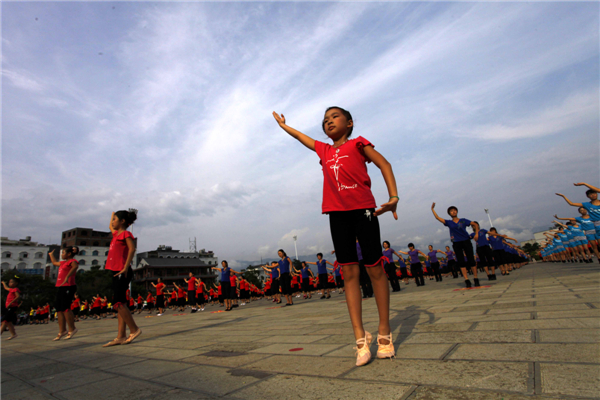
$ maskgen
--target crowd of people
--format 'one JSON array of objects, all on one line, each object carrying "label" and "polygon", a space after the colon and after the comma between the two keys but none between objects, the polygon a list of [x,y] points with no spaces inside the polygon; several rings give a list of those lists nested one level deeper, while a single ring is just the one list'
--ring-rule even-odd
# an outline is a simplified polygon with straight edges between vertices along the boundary
[{"label": "crowd of people", "polygon": [[[78,331],[74,323],[87,318],[101,319],[112,316],[118,318],[117,337],[104,347],[131,343],[143,333],[132,316],[136,313],[156,311],[160,316],[168,309],[181,312],[188,306],[193,312],[205,310],[205,304],[222,305],[227,312],[251,301],[266,299],[279,304],[285,299],[285,306],[294,306],[293,299],[302,296],[309,299],[317,292],[324,299],[329,299],[333,290],[344,294],[356,342],[356,366],[363,366],[371,360],[370,346],[373,336],[364,329],[362,319],[362,298],[375,296],[379,320],[377,342],[377,358],[392,358],[395,353],[389,321],[390,286],[393,293],[401,290],[400,283],[408,284],[412,279],[418,287],[425,286],[425,277],[440,283],[446,277],[463,278],[466,288],[481,286],[478,273],[486,272],[489,281],[497,280],[496,269],[504,276],[527,263],[529,257],[519,248],[516,240],[500,233],[494,228],[482,229],[477,221],[458,217],[458,207],[450,206],[447,210],[450,219],[443,219],[437,214],[434,202],[431,208],[434,218],[449,229],[452,248],[436,249],[431,245],[424,252],[410,242],[405,251],[393,249],[388,241],[381,241],[378,217],[390,211],[397,221],[398,191],[391,165],[364,137],[352,138],[354,123],[350,112],[339,107],[329,107],[320,125],[333,144],[317,141],[286,124],[285,117],[274,112],[273,116],[282,129],[318,156],[324,175],[322,213],[328,215],[336,262],[330,263],[319,253],[316,261],[303,261],[298,269],[282,249],[278,251],[279,260],[261,267],[269,275],[264,287],[260,288],[248,282],[240,272],[231,269],[226,260],[212,269],[219,272],[219,283],[205,282],[192,276],[168,288],[160,279],[154,285],[155,293],[148,293],[146,297],[129,295],[129,287],[133,275],[131,265],[135,249],[134,237],[128,229],[137,217],[137,210],[120,210],[111,216],[110,227],[112,238],[105,268],[113,273],[113,296],[110,300],[99,294],[90,301],[78,299],[75,280],[78,264],[74,257],[79,251],[75,246],[62,249],[60,262],[50,253],[51,261],[59,267],[55,307],[59,330],[54,340],[71,339]],[[576,228],[581,224],[586,235],[594,229],[587,237],[598,257],[598,230],[600,226],[600,205],[597,199],[598,189],[586,184],[591,202],[582,204],[568,203],[580,207],[581,218],[568,219],[566,228],[559,228],[543,251],[543,257],[552,261],[580,259],[591,260]],[[2,331],[11,331],[10,339],[17,338],[14,325],[19,296],[18,277],[2,283],[9,294],[2,311]],[[366,164],[371,162],[381,170],[390,198],[378,208],[371,190],[371,183]],[[566,247],[568,231],[574,236],[572,244]],[[313,273],[308,265],[317,265],[317,274]],[[41,320],[47,322],[48,318],[39,313]]]}]

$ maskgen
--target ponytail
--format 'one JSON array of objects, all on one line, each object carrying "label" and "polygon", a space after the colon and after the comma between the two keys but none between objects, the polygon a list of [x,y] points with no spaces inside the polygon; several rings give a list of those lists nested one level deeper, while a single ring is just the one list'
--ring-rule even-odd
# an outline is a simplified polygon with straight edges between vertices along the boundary
[{"label": "ponytail", "polygon": [[125,221],[126,227],[128,227],[133,224],[136,220],[137,218],[137,214],[138,210],[136,209],[131,208],[128,210],[122,210],[115,212],[115,216],[120,220],[121,220]]}]

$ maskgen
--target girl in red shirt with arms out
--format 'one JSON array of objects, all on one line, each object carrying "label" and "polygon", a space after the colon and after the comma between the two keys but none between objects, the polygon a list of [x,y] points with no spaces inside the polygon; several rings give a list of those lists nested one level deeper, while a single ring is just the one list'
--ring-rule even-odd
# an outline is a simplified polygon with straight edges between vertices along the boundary
[{"label": "girl in red shirt with arms out", "polygon": [[78,262],[73,257],[79,253],[79,248],[75,246],[70,246],[61,250],[61,257],[63,261],[56,261],[54,254],[54,250],[48,254],[52,264],[59,267],[58,275],[56,283],[56,287],[58,288],[57,297],[55,305],[58,317],[59,332],[54,341],[60,340],[63,336],[67,335],[66,339],[71,339],[78,331],[75,326],[75,316],[71,310],[71,306],[77,289],[75,278],[76,272],[78,268]]},{"label": "girl in red shirt with arms out", "polygon": [[[390,210],[397,220],[396,210],[398,201],[396,182],[390,163],[364,138],[349,139],[353,130],[353,121],[350,113],[339,107],[331,107],[326,110],[322,125],[323,132],[333,141],[333,145],[317,141],[287,125],[284,116],[273,112],[274,117],[281,128],[319,156],[324,176],[322,212],[329,215],[332,239],[339,264],[343,266],[345,280],[347,304],[357,344],[357,366],[365,365],[371,358],[369,347],[372,335],[364,330],[362,320],[362,299],[359,283],[359,262],[356,245],[357,238],[362,250],[362,257],[373,285],[379,314],[378,358],[389,358],[395,355],[389,323],[389,291],[387,277],[383,269],[383,256],[380,243],[380,231],[377,217]],[[371,182],[365,165],[372,161],[381,171],[389,192],[389,200],[376,210],[376,203],[371,190]]]},{"label": "girl in red shirt with arms out", "polygon": [[[112,214],[111,221],[109,226],[112,233],[112,240],[109,249],[105,269],[113,271],[113,308],[118,312],[118,337],[104,345],[105,347],[130,343],[142,333],[141,329],[137,326],[129,309],[127,304],[126,293],[133,276],[133,271],[130,267],[135,251],[134,237],[127,229],[137,218],[137,210],[130,209],[129,211],[122,210]],[[126,328],[129,327],[130,333],[129,337],[126,336]]]}]

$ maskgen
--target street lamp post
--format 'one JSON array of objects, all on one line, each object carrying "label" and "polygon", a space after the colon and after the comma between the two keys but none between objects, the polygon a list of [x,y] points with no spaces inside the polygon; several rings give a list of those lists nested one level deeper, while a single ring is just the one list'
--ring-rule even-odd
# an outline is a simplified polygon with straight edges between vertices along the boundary
[{"label": "street lamp post", "polygon": [[296,241],[297,243],[297,236],[295,235],[293,236],[295,248],[296,260],[298,260],[297,246]]},{"label": "street lamp post", "polygon": [[493,227],[492,221],[489,213],[489,209],[484,209],[484,210],[486,213],[488,217],[490,224],[490,228]]}]

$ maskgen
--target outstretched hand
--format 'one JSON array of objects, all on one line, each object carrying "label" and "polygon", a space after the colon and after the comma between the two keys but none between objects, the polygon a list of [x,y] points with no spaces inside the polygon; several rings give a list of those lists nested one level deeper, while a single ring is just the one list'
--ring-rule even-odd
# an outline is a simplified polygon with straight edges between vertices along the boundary
[{"label": "outstretched hand", "polygon": [[554,193],[558,196],[564,197],[564,195],[560,193]]},{"label": "outstretched hand", "polygon": [[275,112],[273,112],[273,115],[275,119],[280,126],[285,124],[286,121],[284,115],[282,114],[280,115]]},{"label": "outstretched hand", "polygon": [[582,182],[579,183],[574,183],[574,186],[583,186],[586,184]]},{"label": "outstretched hand", "polygon": [[394,197],[395,198],[391,198],[388,202],[383,204],[379,209],[375,211],[374,215],[379,216],[386,212],[391,211],[392,211],[395,220],[398,220],[397,212],[396,211],[397,207],[398,199]]},{"label": "outstretched hand", "polygon": [[436,204],[434,201],[431,207],[432,210],[434,210]]}]

